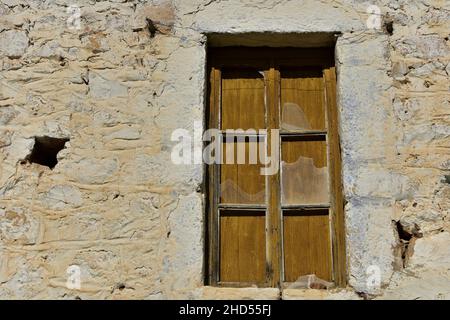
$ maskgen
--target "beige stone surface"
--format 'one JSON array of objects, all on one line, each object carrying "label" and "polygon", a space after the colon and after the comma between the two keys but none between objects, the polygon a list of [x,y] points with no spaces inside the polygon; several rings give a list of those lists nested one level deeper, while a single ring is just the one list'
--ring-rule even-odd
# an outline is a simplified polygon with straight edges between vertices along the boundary
[{"label": "beige stone surface", "polygon": [[284,289],[282,293],[282,299],[285,300],[361,300],[362,298],[356,294],[353,290],[330,290],[308,289]]},{"label": "beige stone surface", "polygon": [[277,288],[223,288],[211,287],[207,286],[201,289],[201,293],[199,297],[201,299],[239,300],[250,300],[254,299],[263,300],[276,300],[280,298],[280,290]]},{"label": "beige stone surface", "polygon": [[[79,1],[1,0],[0,5],[0,299],[25,298],[87,299],[248,298],[275,299],[281,296],[278,289],[242,289],[204,287],[204,221],[203,166],[177,166],[170,161],[172,130],[179,128],[193,130],[194,122],[204,120],[206,51],[209,34],[213,44],[238,44],[257,45],[281,45],[318,46],[335,39],[344,187],[349,288],[341,292],[283,290],[281,297],[288,299],[352,299],[361,296],[388,298],[449,298],[450,285],[448,280],[450,209],[450,42],[450,2],[441,0],[383,0],[367,2],[352,0],[228,0],[130,0]],[[41,136],[70,139],[53,169],[24,162],[34,146],[34,138]],[[393,21],[393,32],[367,29],[368,4],[379,5],[382,21]],[[67,267],[78,265],[81,272],[80,290],[67,288]],[[368,285],[370,265],[380,269],[381,287],[375,289]],[[74,4],[79,5],[80,29],[74,28],[77,16],[67,8]],[[410,240],[399,239],[398,226],[407,232],[416,232]],[[408,261],[402,262],[401,250],[408,250]]]}]

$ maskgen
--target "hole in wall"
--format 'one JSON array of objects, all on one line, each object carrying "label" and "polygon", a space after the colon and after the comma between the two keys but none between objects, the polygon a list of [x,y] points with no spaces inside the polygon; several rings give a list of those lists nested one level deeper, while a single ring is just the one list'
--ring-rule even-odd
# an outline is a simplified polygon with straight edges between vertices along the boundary
[{"label": "hole in wall", "polygon": [[412,237],[413,236],[410,232],[406,231],[402,224],[401,225],[400,221],[397,221],[396,224],[397,230],[400,240],[409,241]]},{"label": "hole in wall", "polygon": [[394,28],[393,26],[393,22],[392,20],[388,20],[384,22],[383,27],[384,32],[390,35],[393,35]]},{"label": "hole in wall", "polygon": [[357,291],[356,294],[364,300],[371,300],[375,298],[375,296],[368,293],[364,292]]},{"label": "hole in wall", "polygon": [[409,259],[413,255],[415,240],[422,237],[423,235],[418,225],[414,223],[414,224],[409,226],[405,225],[400,221],[394,221],[398,237],[400,248],[400,252],[399,252],[401,259],[402,268],[407,267]]},{"label": "hole in wall", "polygon": [[147,25],[147,26],[150,36],[150,38],[154,38],[157,31],[159,31],[152,20],[148,18],[146,19]]},{"label": "hole in wall", "polygon": [[450,175],[444,175],[444,183],[450,184]]},{"label": "hole in wall", "polygon": [[55,167],[58,162],[57,158],[57,154],[64,148],[66,143],[70,140],[66,138],[56,138],[45,136],[41,137],[35,137],[35,143],[32,151],[30,155],[25,159],[30,163],[35,163],[40,165],[49,167],[51,170]]}]

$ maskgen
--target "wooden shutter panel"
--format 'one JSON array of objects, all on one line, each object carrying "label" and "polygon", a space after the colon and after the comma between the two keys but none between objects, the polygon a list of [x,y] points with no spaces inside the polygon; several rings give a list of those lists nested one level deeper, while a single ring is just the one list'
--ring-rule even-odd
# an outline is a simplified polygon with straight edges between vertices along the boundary
[{"label": "wooden shutter panel", "polygon": [[332,264],[329,209],[330,205],[329,188],[329,176],[327,142],[327,119],[325,109],[325,100],[322,70],[318,68],[307,70],[282,70],[281,75],[281,99],[282,121],[281,127],[286,134],[282,136],[281,151],[282,155],[281,194],[283,225],[284,281],[289,282],[295,282],[299,277],[312,274],[326,281],[333,281]]},{"label": "wooden shutter panel", "polygon": [[347,283],[345,236],[344,207],[344,202],[341,177],[341,154],[339,133],[338,124],[338,117],[336,87],[336,73],[335,66],[324,70],[325,95],[329,133],[329,157],[334,160],[330,162],[330,172],[331,204],[332,238],[334,274],[334,281],[337,286],[345,287]]},{"label": "wooden shutter panel", "polygon": [[253,282],[260,283],[264,283],[266,275],[265,270],[265,213],[260,211],[222,210],[220,220],[220,240],[221,244],[220,249],[220,281],[225,282],[245,282],[249,283]]},{"label": "wooden shutter panel", "polygon": [[[260,174],[261,165],[257,163],[250,163],[250,149],[257,146],[258,140],[237,136],[227,135],[227,130],[232,129],[264,129],[266,125],[265,115],[266,111],[265,98],[265,83],[263,75],[256,70],[235,68],[222,71],[221,92],[221,128],[224,134],[223,149],[223,163],[220,170],[219,204],[220,248],[219,279],[221,283],[254,283],[263,284],[266,280],[266,262],[265,209],[254,210],[266,204],[266,194],[265,177]],[[245,151],[245,163],[239,164],[237,156],[239,151]],[[233,163],[229,163],[230,159]]]},{"label": "wooden shutter panel", "polygon": [[330,227],[328,209],[309,209],[311,210],[287,211],[283,212],[284,222],[284,248],[285,270],[285,282],[295,282],[300,277],[306,275],[314,274],[319,278],[328,281],[332,281],[332,275],[331,271],[332,267],[331,257],[330,234]]}]

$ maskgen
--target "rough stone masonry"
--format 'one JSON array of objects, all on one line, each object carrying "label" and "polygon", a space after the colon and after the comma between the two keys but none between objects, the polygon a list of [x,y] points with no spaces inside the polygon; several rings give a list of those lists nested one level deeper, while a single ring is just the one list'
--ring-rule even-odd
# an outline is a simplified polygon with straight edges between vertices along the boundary
[{"label": "rough stone masonry", "polygon": [[[352,299],[371,298],[450,299],[450,0],[120,0],[0,0],[0,299],[22,298],[141,299],[185,298]],[[203,285],[204,221],[203,166],[178,166],[170,162],[172,131],[177,128],[193,129],[194,121],[204,120],[206,80],[206,50],[210,34],[244,34],[263,33],[281,41],[286,34],[313,35],[318,32],[337,34],[336,55],[345,200],[346,234],[349,286],[345,289],[328,290],[260,288],[214,288]],[[375,4],[380,10],[381,28],[367,28],[367,7]],[[81,288],[67,288],[68,266],[78,266],[81,273]],[[375,290],[367,284],[369,266],[378,266],[382,285]],[[32,154],[53,146],[55,140],[65,148],[53,150],[54,157],[31,161]]]}]

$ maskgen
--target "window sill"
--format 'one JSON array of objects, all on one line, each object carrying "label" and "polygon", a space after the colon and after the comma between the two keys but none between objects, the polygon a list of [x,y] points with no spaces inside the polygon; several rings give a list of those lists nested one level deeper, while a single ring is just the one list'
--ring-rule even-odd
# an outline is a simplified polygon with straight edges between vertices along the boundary
[{"label": "window sill", "polygon": [[314,289],[284,289],[282,292],[282,299],[285,300],[362,300],[354,291],[343,289],[332,289],[328,290]]},{"label": "window sill", "polygon": [[206,286],[202,288],[201,299],[226,300],[278,300],[280,297],[280,290],[277,288],[262,288],[252,287],[242,288],[216,287]]},{"label": "window sill", "polygon": [[283,300],[362,300],[354,291],[347,289],[332,289],[328,290],[314,289],[284,289],[280,292],[280,288],[259,288],[253,287],[241,288],[219,287],[205,286],[201,288],[201,294],[198,299],[225,300],[279,300],[281,295]]}]

